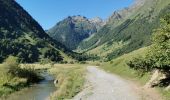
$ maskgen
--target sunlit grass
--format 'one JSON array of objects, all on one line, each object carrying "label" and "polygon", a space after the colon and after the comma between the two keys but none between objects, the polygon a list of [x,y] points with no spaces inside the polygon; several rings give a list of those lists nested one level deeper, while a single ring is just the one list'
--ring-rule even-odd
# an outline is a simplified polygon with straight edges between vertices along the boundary
[{"label": "sunlit grass", "polygon": [[[148,47],[144,47],[146,48],[142,48],[138,50],[132,52],[128,54],[126,54],[115,59],[114,59],[108,63],[103,63],[101,66],[101,68],[108,72],[120,75],[122,77],[126,78],[126,79],[134,81],[142,85],[144,85],[149,81],[151,77],[151,73],[145,73],[142,77],[137,71],[130,68],[126,63],[127,62],[134,58],[134,57],[138,57],[145,56]],[[165,91],[165,88],[163,88],[157,87],[157,89],[163,96],[167,100],[169,100],[170,96],[170,91]]]},{"label": "sunlit grass", "polygon": [[144,48],[140,49],[135,51],[128,54],[126,54],[122,56],[115,59],[114,59],[108,63],[103,63],[101,66],[101,68],[109,72],[117,74],[121,76],[132,80],[136,80],[140,82],[141,84],[145,84],[149,79],[150,77],[150,73],[146,73],[142,76],[135,70],[134,70],[130,68],[129,67],[126,63],[127,62],[134,58],[135,57],[143,56],[145,55],[147,50],[146,51],[147,47]]},{"label": "sunlit grass", "polygon": [[122,41],[118,42],[114,42],[109,44],[106,43],[91,50],[86,53],[92,54],[96,54],[101,57],[105,57],[110,53],[111,53],[116,50],[119,49],[128,44],[128,41],[127,43],[123,43]]},{"label": "sunlit grass", "polygon": [[39,82],[42,78],[36,71],[37,70],[30,68],[25,67],[27,66],[22,65],[22,68],[21,65],[17,62],[17,58],[12,56],[9,56],[5,61],[4,63],[0,65],[0,97],[6,96],[16,91],[18,91],[25,87],[26,87],[33,83]]},{"label": "sunlit grass", "polygon": [[86,69],[84,65],[80,65],[76,64],[72,65],[72,64],[63,65],[59,64],[55,64],[57,65],[53,65],[55,66],[48,71],[53,74],[56,78],[58,80],[58,84],[56,84],[57,88],[57,91],[51,95],[51,99],[53,100],[57,100],[70,99],[72,98],[78,93],[82,90],[84,82],[85,73],[85,69]]}]

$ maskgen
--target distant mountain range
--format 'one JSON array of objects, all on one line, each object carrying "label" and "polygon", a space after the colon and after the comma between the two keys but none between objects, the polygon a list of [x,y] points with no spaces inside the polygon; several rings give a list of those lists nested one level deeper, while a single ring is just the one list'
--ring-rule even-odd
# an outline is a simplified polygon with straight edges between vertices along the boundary
[{"label": "distant mountain range", "polygon": [[[151,36],[153,29],[157,28],[159,26],[160,18],[166,14],[169,9],[170,5],[170,0],[135,0],[133,5],[129,7],[113,12],[113,14],[105,21],[97,17],[98,18],[90,19],[85,18],[87,17],[77,16],[71,16],[58,23],[52,28],[48,30],[48,33],[52,38],[57,40],[71,50],[75,50],[79,52],[85,52],[95,54],[99,54],[107,58],[107,59],[111,59],[140,48],[151,44]],[[94,52],[94,51],[98,51],[99,52]]]},{"label": "distant mountain range", "polygon": [[80,16],[70,16],[59,22],[52,28],[47,31],[48,34],[54,39],[60,42],[64,45],[71,50],[72,50],[76,49],[80,42],[81,42],[85,39],[89,37],[93,34],[99,32],[97,31],[101,29],[100,28],[106,23],[103,20],[98,17],[91,19],[85,18],[87,17],[82,16],[78,15]]},{"label": "distant mountain range", "polygon": [[[153,30],[159,26],[160,18],[164,16],[165,14],[170,12],[170,0],[136,0],[133,5],[127,8],[117,11],[115,11],[111,17],[109,17],[105,24],[96,34],[85,41],[81,42],[79,46],[78,47],[79,51],[84,51],[95,54],[99,54],[105,57],[109,60],[114,58],[142,47],[147,46],[151,44],[151,37]],[[98,51],[99,52],[94,52],[94,51]]]}]

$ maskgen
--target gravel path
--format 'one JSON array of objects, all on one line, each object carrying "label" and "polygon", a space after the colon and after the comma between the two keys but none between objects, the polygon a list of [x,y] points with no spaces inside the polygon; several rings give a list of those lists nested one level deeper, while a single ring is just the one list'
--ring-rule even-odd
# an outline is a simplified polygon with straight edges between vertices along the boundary
[{"label": "gravel path", "polygon": [[136,93],[134,92],[132,87],[133,87],[128,81],[124,80],[116,75],[110,74],[93,66],[88,66],[87,69],[88,70],[87,77],[86,88],[76,96],[75,97],[73,100],[139,100],[140,96]]}]

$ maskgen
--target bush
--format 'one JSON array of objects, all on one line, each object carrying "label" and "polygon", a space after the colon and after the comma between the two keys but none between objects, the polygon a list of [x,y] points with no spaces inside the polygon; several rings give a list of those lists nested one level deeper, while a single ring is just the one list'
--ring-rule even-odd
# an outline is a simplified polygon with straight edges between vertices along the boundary
[{"label": "bush", "polygon": [[139,70],[143,72],[147,72],[152,70],[152,67],[150,66],[152,66],[149,60],[143,57],[138,57],[140,58],[134,58],[126,64],[129,66],[130,66],[130,68],[137,70]]},{"label": "bush", "polygon": [[85,61],[81,61],[78,63],[82,64],[86,64],[86,62]]},{"label": "bush", "polygon": [[62,61],[59,63],[63,64],[67,64],[69,62],[65,61]]},{"label": "bush", "polygon": [[40,81],[40,79],[42,79],[37,73],[34,69],[28,68],[22,68],[19,66],[18,59],[16,57],[10,56],[5,60],[5,61],[2,66],[3,70],[6,74],[6,75],[10,75],[9,74],[14,78],[16,77],[23,78],[27,79],[27,83],[34,83]]},{"label": "bush", "polygon": [[74,61],[70,61],[70,64],[74,64]]},{"label": "bush", "polygon": [[34,83],[38,82],[43,79],[39,74],[38,76],[38,74],[34,69],[28,68],[24,68],[22,69],[21,69],[18,75],[18,77],[24,78],[28,79],[27,80],[28,85],[30,83]]},{"label": "bush", "polygon": [[19,72],[20,68],[19,67],[18,68],[19,64],[16,57],[10,56],[5,60],[6,61],[2,64],[4,65],[2,66],[5,72],[12,75],[12,76],[16,76]]},{"label": "bush", "polygon": [[36,72],[34,69],[29,69],[25,67],[26,68],[21,68],[18,62],[18,58],[11,56],[9,56],[4,62],[1,66],[0,64],[0,97],[4,95],[5,96],[15,91],[17,91],[27,86],[31,83],[33,83],[37,82],[42,79]]},{"label": "bush", "polygon": [[52,61],[57,62],[64,60],[62,59],[64,58],[60,55],[59,51],[58,51],[53,48],[49,48],[51,49],[47,49],[44,54],[44,58],[46,58]]}]

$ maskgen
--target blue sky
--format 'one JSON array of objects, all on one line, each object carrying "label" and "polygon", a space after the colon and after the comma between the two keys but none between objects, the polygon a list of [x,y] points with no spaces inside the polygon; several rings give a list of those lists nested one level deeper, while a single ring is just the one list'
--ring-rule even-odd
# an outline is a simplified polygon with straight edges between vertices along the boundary
[{"label": "blue sky", "polygon": [[55,24],[68,16],[76,15],[80,15],[88,17],[86,18],[100,17],[104,19],[108,18],[114,11],[122,8],[127,7],[133,3],[133,0],[16,0],[20,5],[32,15],[32,17],[36,19],[44,29],[48,29],[55,25]]}]

